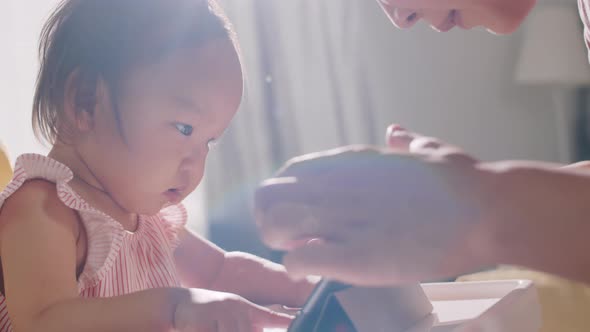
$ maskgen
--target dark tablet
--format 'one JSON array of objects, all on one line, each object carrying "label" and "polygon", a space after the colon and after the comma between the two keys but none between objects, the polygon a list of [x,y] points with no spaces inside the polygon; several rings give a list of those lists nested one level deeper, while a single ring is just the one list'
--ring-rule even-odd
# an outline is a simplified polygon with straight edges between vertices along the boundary
[{"label": "dark tablet", "polygon": [[348,289],[350,286],[332,281],[322,280],[315,289],[304,306],[290,326],[287,332],[357,332],[351,320],[343,309],[335,295],[338,292]]}]

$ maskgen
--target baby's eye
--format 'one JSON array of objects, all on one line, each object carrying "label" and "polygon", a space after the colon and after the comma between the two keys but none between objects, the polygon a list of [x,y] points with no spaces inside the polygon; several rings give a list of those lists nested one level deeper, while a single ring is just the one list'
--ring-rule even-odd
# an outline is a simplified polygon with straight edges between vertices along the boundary
[{"label": "baby's eye", "polygon": [[211,139],[207,142],[207,146],[208,150],[211,150],[217,146],[218,142],[216,139]]},{"label": "baby's eye", "polygon": [[193,132],[193,127],[189,125],[180,123],[176,123],[175,126],[176,128],[182,135],[187,136],[191,136]]}]

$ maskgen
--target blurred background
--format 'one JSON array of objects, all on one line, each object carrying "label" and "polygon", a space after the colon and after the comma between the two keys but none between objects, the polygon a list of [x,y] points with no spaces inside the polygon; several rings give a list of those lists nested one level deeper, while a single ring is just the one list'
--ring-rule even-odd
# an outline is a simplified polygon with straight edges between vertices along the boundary
[{"label": "blurred background", "polygon": [[[387,125],[397,123],[416,131],[444,139],[464,148],[484,160],[525,159],[565,162],[583,159],[588,155],[587,86],[590,82],[590,71],[575,1],[547,1],[538,6],[524,26],[512,36],[495,36],[484,31],[437,33],[423,24],[409,31],[400,31],[391,26],[375,0],[222,0],[222,4],[235,26],[242,50],[248,90],[242,108],[231,128],[210,156],[206,177],[200,189],[185,202],[191,214],[191,227],[228,250],[243,250],[267,257],[274,257],[258,240],[250,211],[251,195],[257,183],[269,176],[289,158],[300,154],[356,143],[382,145]],[[13,161],[22,152],[47,152],[34,138],[30,123],[30,110],[37,65],[37,42],[42,23],[58,1],[34,0],[2,0],[3,18],[0,24],[0,140],[6,146]]]}]

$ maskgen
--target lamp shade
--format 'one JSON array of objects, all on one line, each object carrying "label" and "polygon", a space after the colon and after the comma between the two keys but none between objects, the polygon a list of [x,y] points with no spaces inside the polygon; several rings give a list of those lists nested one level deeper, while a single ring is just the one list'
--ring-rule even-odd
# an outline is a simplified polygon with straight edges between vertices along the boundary
[{"label": "lamp shade", "polygon": [[577,86],[590,84],[590,66],[583,36],[583,31],[579,15],[575,7],[569,3],[564,4],[550,4],[542,5],[532,12],[526,25],[521,53],[518,62],[516,76],[516,81],[523,84],[540,85],[558,85]]}]

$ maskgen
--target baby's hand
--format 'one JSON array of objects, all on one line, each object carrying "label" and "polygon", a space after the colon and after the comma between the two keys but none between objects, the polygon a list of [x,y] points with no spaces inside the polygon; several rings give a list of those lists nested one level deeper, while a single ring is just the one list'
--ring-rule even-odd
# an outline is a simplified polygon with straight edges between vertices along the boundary
[{"label": "baby's hand", "polygon": [[263,332],[265,328],[284,328],[288,327],[292,319],[289,315],[277,313],[269,309],[254,304],[237,295],[233,294],[199,289],[194,289],[190,300],[178,305],[175,312],[174,321],[175,330],[181,332],[229,332],[244,331]]},{"label": "baby's hand", "polygon": [[239,295],[254,303],[261,305],[271,305],[278,304],[296,308],[303,306],[318,281],[311,278],[295,281],[290,278],[284,266],[250,254],[237,252],[225,253],[225,260],[222,271],[218,275],[214,283],[208,288],[211,289]]}]

